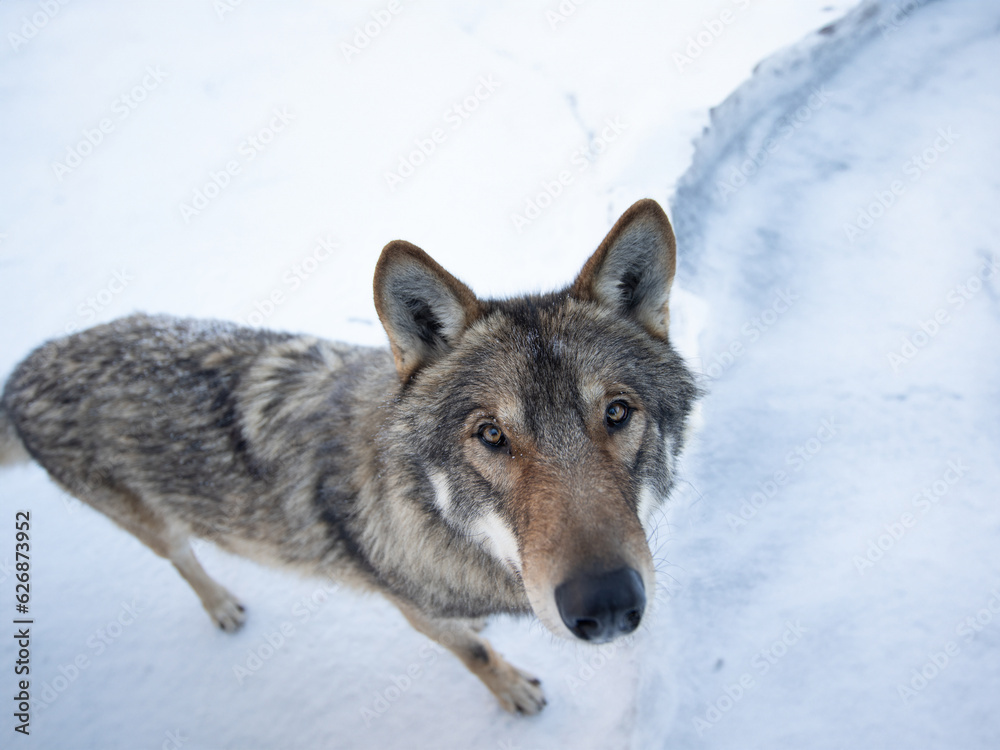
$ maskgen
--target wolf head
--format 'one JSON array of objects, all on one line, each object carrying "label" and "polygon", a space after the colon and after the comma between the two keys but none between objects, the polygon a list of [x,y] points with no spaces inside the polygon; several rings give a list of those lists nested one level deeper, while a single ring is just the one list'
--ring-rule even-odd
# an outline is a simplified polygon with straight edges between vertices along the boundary
[{"label": "wolf head", "polygon": [[398,404],[415,465],[425,466],[437,511],[457,532],[473,539],[521,580],[533,611],[554,634],[600,643],[636,630],[654,590],[654,568],[644,528],[653,509],[669,491],[686,419],[698,391],[692,376],[668,342],[668,299],[675,268],[675,241],[669,221],[657,202],[643,199],[621,217],[569,287],[553,294],[484,301],[414,245],[396,240],[385,247],[375,273],[375,304],[388,336],[404,392]]}]

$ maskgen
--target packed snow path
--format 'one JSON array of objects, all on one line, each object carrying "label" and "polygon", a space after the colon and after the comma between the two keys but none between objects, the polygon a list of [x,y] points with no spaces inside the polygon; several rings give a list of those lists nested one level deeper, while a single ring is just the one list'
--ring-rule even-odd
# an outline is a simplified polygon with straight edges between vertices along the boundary
[{"label": "packed snow path", "polygon": [[909,7],[865,5],[822,35],[770,60],[718,109],[672,202],[687,283],[711,311],[700,354],[710,393],[704,402],[706,426],[690,458],[686,499],[673,507],[661,547],[678,587],[652,641],[670,652],[647,649],[639,747],[876,748],[997,747],[1000,742],[1000,518],[1000,285],[1000,140],[996,135],[1000,114],[1000,10],[993,4],[957,0]]}]

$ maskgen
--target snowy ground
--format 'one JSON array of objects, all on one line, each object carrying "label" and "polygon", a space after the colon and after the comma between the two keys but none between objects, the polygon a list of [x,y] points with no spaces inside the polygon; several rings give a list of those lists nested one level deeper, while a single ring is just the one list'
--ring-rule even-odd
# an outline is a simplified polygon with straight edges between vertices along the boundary
[{"label": "snowy ground", "polygon": [[[521,3],[227,3],[60,3],[53,1],[0,4],[0,158],[4,171],[0,217],[0,374],[46,337],[139,309],[240,320],[362,343],[383,342],[370,300],[370,274],[383,243],[398,236],[416,242],[484,295],[553,287],[570,279],[622,209],[641,196],[670,203],[682,255],[676,324],[703,328],[699,357],[708,387],[704,428],[686,459],[687,478],[654,538],[661,578],[655,613],[632,643],[602,653],[555,641],[530,622],[497,621],[487,631],[500,652],[544,678],[551,705],[536,719],[509,718],[455,659],[432,649],[388,606],[202,548],[206,567],[249,605],[251,620],[234,638],[214,631],[192,593],[169,566],[96,514],[60,493],[36,466],[0,474],[0,505],[9,516],[0,538],[0,608],[12,613],[13,511],[30,507],[33,521],[32,735],[16,736],[9,703],[0,730],[3,748],[339,748],[994,747],[1000,739],[1000,595],[997,384],[1000,302],[991,265],[998,249],[1000,12],[974,0],[868,5],[751,71],[756,62],[848,12],[853,2]],[[527,208],[563,170],[573,179],[537,216]],[[0,639],[0,693],[14,688],[12,638]],[[356,53],[346,48],[373,14],[391,20]],[[708,111],[734,89],[693,151]]]},{"label": "snowy ground", "polygon": [[1000,8],[957,0],[927,4],[904,15],[857,13],[817,44],[814,39],[769,62],[713,115],[718,126],[703,138],[672,202],[689,288],[706,301],[711,317],[703,340],[703,368],[711,382],[701,443],[689,454],[690,487],[672,508],[668,549],[681,589],[653,629],[670,668],[645,669],[639,726],[645,747],[1000,747],[1000,509],[998,505],[1000,288],[999,143],[1000,89],[992,72],[1000,60]]}]

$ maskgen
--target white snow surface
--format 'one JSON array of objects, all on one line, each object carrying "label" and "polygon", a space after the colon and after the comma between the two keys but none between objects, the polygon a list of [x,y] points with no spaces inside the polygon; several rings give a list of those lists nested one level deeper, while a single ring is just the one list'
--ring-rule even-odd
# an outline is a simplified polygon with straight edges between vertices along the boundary
[{"label": "white snow surface", "polygon": [[904,14],[890,5],[864,4],[831,31],[770,59],[718,109],[672,199],[686,285],[710,310],[700,354],[710,393],[703,403],[705,427],[687,457],[688,485],[671,506],[663,545],[679,587],[651,628],[649,651],[662,654],[663,664],[643,669],[638,726],[642,747],[919,748],[1000,747],[1000,549],[998,375],[1000,224],[998,201],[1000,90],[994,72],[1000,59],[1000,7],[956,0],[923,4]]},{"label": "white snow surface", "polygon": [[[483,295],[553,288],[570,280],[619,214],[641,196],[669,205],[678,235],[680,266],[672,316],[675,337],[704,377],[703,423],[685,455],[683,480],[652,535],[660,585],[642,629],[629,642],[594,649],[556,640],[530,620],[497,619],[484,632],[502,654],[542,678],[550,704],[537,718],[510,717],[455,658],[431,646],[387,603],[199,547],[205,567],[248,605],[248,624],[234,637],[214,630],[190,589],[167,563],[55,486],[37,465],[3,469],[0,481],[0,636],[1,747],[38,748],[772,748],[995,747],[1000,745],[1000,507],[998,503],[998,228],[1000,8],[973,0],[928,2],[470,3],[325,3],[49,2],[0,4],[0,158],[5,178],[0,186],[0,374],[47,338],[138,310],[243,321],[359,343],[384,344],[371,301],[371,274],[381,246],[397,236],[417,243]],[[31,736],[14,732],[14,512],[32,512]],[[385,176],[438,129],[440,143],[392,190]],[[565,171],[573,178],[545,208],[519,228],[511,220]],[[389,21],[355,56],[343,53],[373,14]],[[181,209],[213,176],[223,185],[195,216]],[[87,153],[70,172],[53,168],[70,150]]]}]

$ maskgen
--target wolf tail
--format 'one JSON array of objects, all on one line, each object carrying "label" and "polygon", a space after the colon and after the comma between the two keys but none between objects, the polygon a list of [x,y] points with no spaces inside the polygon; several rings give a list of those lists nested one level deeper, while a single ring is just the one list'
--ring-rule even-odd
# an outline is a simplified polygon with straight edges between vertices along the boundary
[{"label": "wolf tail", "polygon": [[12,421],[0,402],[0,467],[29,462],[32,458],[27,451]]}]

